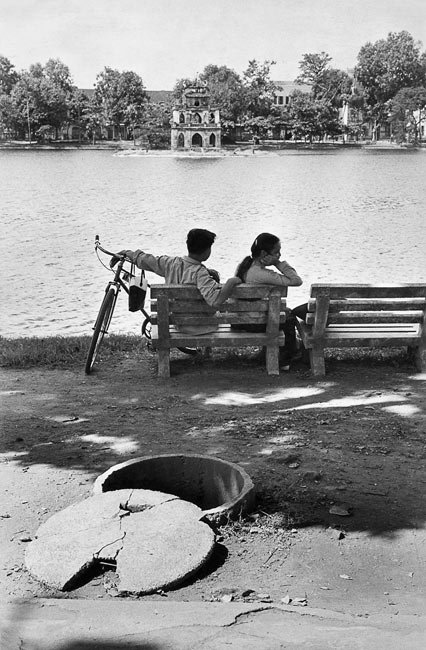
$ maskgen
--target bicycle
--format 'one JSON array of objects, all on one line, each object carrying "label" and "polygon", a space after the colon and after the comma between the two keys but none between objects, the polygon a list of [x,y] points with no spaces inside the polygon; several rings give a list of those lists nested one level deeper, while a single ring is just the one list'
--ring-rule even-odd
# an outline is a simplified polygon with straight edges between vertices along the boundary
[{"label": "bicycle", "polygon": [[[95,235],[95,251],[100,261],[106,268],[114,273],[114,279],[108,283],[105,289],[105,294],[100,307],[93,329],[94,330],[88,352],[85,367],[86,375],[91,373],[104,337],[108,332],[119,293],[123,289],[127,294],[131,293],[128,285],[131,279],[135,274],[130,271],[123,269],[124,263],[129,261],[126,257],[107,250],[101,246],[99,236]],[[145,317],[141,327],[142,334],[149,342],[151,329],[151,320],[150,316],[142,306],[140,310]],[[118,263],[114,272],[111,266],[106,267],[100,258],[98,250],[109,256]],[[143,270],[142,274],[144,278]]]},{"label": "bicycle", "polygon": [[[122,289],[130,296],[129,282],[136,276],[132,271],[134,265],[123,255],[119,255],[103,248],[100,243],[99,236],[95,235],[95,251],[101,264],[110,271],[114,273],[114,279],[108,283],[105,289],[105,294],[100,307],[93,329],[94,330],[86,359],[85,370],[85,374],[90,374],[95,363],[101,345],[104,337],[108,332],[119,293]],[[141,328],[142,335],[147,339],[148,345],[151,338],[151,318],[149,314],[143,306],[135,311],[141,311],[144,317]],[[200,352],[195,348],[178,347],[180,351],[190,355],[196,355]],[[99,257],[99,251],[111,257],[110,265],[106,266]],[[130,271],[122,268],[127,261],[132,264]],[[143,279],[145,271],[141,271]],[[117,264],[115,271],[112,267]]]}]

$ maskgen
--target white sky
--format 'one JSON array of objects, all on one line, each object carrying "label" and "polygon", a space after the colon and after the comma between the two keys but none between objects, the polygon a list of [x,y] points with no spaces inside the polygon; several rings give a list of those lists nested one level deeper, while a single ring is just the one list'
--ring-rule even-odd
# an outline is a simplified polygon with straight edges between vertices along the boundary
[{"label": "white sky", "polygon": [[82,88],[93,88],[97,75],[107,66],[120,70],[132,70],[139,74],[148,90],[171,89],[178,78],[194,76],[208,64],[227,65],[240,74],[245,70],[250,59],[278,61],[270,74],[274,80],[293,80],[299,72],[298,65],[304,53],[326,51],[332,58],[331,66],[343,69],[352,68],[363,44],[386,37],[389,32],[407,31],[426,48],[426,0],[0,0],[0,55],[6,56],[19,72],[37,62],[44,64],[50,58],[58,58],[69,67],[75,84]]}]

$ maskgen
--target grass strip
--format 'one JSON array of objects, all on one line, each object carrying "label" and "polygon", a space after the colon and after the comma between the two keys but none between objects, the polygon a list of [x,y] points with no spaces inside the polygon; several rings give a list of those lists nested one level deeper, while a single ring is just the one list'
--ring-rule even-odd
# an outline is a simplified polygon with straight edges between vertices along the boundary
[{"label": "grass strip", "polygon": [[[84,367],[91,339],[91,336],[58,336],[10,338],[0,336],[0,367],[22,369],[36,367],[42,367],[46,369]],[[329,370],[343,366],[348,368],[389,366],[402,369],[410,369],[412,362],[404,348],[381,348],[375,349],[346,348],[325,350],[326,363]],[[146,340],[139,335],[108,334],[102,343],[98,359],[106,362],[112,359],[116,362],[126,357],[134,356],[140,359],[146,352]],[[254,365],[265,364],[258,357],[258,348],[246,348],[226,349],[217,348],[214,352],[214,361],[220,365],[234,366],[238,368],[242,364]],[[191,361],[193,358],[173,350],[172,354]]]},{"label": "grass strip", "polygon": [[[0,366],[7,368],[22,368],[41,367],[62,368],[78,366],[84,366],[91,339],[91,336],[50,336],[48,337],[34,337],[12,338],[0,337]],[[100,355],[105,360],[114,355],[119,356],[121,352],[126,354],[139,352],[146,344],[144,339],[136,335],[121,335],[109,334],[102,343]]]}]

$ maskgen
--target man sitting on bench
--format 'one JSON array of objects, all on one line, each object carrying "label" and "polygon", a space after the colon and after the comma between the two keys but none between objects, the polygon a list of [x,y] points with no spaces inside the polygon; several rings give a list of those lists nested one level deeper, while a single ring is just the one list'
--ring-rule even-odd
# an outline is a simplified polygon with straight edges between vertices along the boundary
[{"label": "man sitting on bench", "polygon": [[[209,270],[203,263],[211,256],[211,248],[217,235],[207,230],[195,228],[189,231],[186,240],[188,255],[181,257],[173,257],[165,255],[155,256],[140,250],[122,250],[117,254],[125,256],[138,267],[144,270],[153,272],[165,278],[166,284],[196,285],[207,304],[213,308],[217,308],[228,299],[236,285],[241,284],[241,279],[237,277],[230,277],[223,286],[219,284],[217,271]],[[179,327],[184,333],[201,334],[212,332],[218,328],[213,325],[208,327]],[[111,266],[115,265],[116,261],[113,257],[111,261]]]}]

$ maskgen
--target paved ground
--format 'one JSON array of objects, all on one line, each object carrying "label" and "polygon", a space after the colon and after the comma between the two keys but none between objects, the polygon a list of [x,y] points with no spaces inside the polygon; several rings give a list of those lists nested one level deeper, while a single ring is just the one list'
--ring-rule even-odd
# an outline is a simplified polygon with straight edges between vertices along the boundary
[{"label": "paved ground", "polygon": [[0,607],[2,626],[2,650],[165,650],[270,650],[308,648],[315,650],[337,649],[342,650],[368,649],[375,650],[423,650],[426,646],[426,617],[403,616],[368,620],[325,610],[316,610],[309,608],[291,609],[287,607],[257,606],[233,603],[155,602],[80,600],[41,599]]}]

